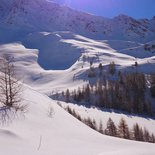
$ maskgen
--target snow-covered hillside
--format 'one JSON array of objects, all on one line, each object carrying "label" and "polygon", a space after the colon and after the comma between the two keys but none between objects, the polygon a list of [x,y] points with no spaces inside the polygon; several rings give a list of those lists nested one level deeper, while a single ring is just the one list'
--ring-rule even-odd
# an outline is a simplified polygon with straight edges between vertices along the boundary
[{"label": "snow-covered hillside", "polygon": [[[6,53],[10,54],[15,58],[16,64],[18,67],[18,75],[23,79],[25,83],[30,84],[34,87],[45,93],[50,94],[54,92],[65,90],[69,87],[69,88],[73,89],[83,85],[83,84],[88,82],[87,71],[90,66],[90,61],[93,61],[93,66],[98,67],[99,63],[102,63],[105,68],[106,73],[106,67],[110,62],[114,61],[117,66],[117,69],[126,70],[134,70],[133,66],[136,60],[139,63],[138,70],[146,73],[150,73],[155,71],[155,53],[150,52],[138,49],[144,45],[138,45],[138,47],[134,47],[135,44],[127,41],[100,41],[94,40],[78,35],[74,34],[70,32],[59,32],[51,33],[41,32],[29,35],[23,42],[23,44],[19,42],[0,45],[0,55]],[[128,47],[133,48],[133,50],[128,50]],[[51,69],[47,71],[42,68]],[[113,48],[121,49],[117,51]],[[114,42],[112,49],[111,45]],[[118,43],[116,48],[116,42]],[[29,46],[29,49],[25,48]],[[38,61],[39,63],[41,66],[38,65]]]},{"label": "snow-covered hillside", "polygon": [[[14,30],[14,34],[11,35],[16,35],[17,39],[18,39],[17,35],[24,35],[24,30],[25,32],[48,31],[70,31],[84,36],[98,39],[125,40],[130,40],[139,42],[143,42],[152,41],[155,35],[154,26],[155,19],[147,20],[136,20],[132,18],[125,15],[120,15],[112,19],[94,16],[87,13],[83,13],[72,9],[65,6],[61,6],[55,3],[44,0],[10,0],[4,1],[6,0],[1,0],[0,9],[0,24],[1,30],[9,31],[11,26],[12,27],[19,31]],[[12,40],[11,36],[8,36],[8,39]],[[0,30],[0,34],[2,33]]]},{"label": "snow-covered hillside", "polygon": [[[19,154],[28,155],[49,155],[53,154],[58,155],[103,155],[132,155],[154,155],[155,149],[154,144],[143,143],[130,141],[112,137],[104,136],[93,130],[88,127],[70,115],[61,108],[53,101],[47,97],[33,90],[29,87],[25,86],[24,93],[23,91],[24,99],[24,103],[28,103],[28,111],[25,115],[25,117],[20,117],[7,127],[1,127],[0,132],[0,138],[1,136],[0,145],[0,155],[21,155]],[[48,112],[51,106],[53,109],[53,113],[52,117],[48,117]]]},{"label": "snow-covered hillside", "polygon": [[[23,102],[28,104],[28,111],[23,118],[22,114],[7,126],[0,126],[0,155],[52,155],[132,155],[155,155],[155,148],[153,144],[143,143],[105,136],[91,129],[70,115],[60,107],[51,99],[47,97],[62,91],[66,91],[67,88],[71,90],[76,89],[90,82],[88,76],[88,72],[91,63],[96,70],[101,62],[103,66],[103,73],[107,76],[107,68],[110,62],[115,62],[117,70],[126,71],[135,71],[135,61],[138,65],[137,70],[148,74],[155,72],[155,53],[154,49],[155,41],[155,18],[150,20],[144,19],[136,20],[125,15],[121,15],[112,19],[101,17],[97,17],[87,13],[80,12],[65,6],[61,6],[55,3],[44,0],[0,0],[0,57],[4,54],[10,55],[14,58],[16,71],[17,75],[22,82],[25,83],[23,93]],[[104,127],[108,118],[111,117],[118,125],[118,121],[123,115],[130,127],[137,122],[142,126],[148,128],[149,131],[154,133],[155,126],[155,120],[136,116],[122,114],[113,112],[102,111],[97,109],[68,104],[73,108],[83,117],[91,117],[99,122],[102,118]],[[51,105],[54,111],[51,119],[48,115]],[[63,103],[64,108],[67,103]],[[151,51],[147,49],[151,47]]]}]

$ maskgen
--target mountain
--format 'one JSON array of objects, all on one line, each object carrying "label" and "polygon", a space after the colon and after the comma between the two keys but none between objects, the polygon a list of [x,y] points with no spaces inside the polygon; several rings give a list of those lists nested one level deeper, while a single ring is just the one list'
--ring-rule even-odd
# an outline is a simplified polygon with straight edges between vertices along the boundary
[{"label": "mountain", "polygon": [[19,34],[19,30],[21,30],[20,34],[24,34],[24,29],[25,32],[48,31],[52,32],[57,31],[69,31],[94,39],[126,40],[130,40],[140,42],[145,42],[152,41],[155,37],[155,30],[154,28],[155,18],[149,20],[145,19],[137,20],[125,15],[120,15],[112,19],[102,17],[98,17],[90,14],[77,11],[66,6],[61,6],[55,3],[44,0],[32,0],[34,1],[28,0],[1,0],[0,9],[0,19],[1,23],[0,25],[1,29],[5,27],[6,31],[9,31],[10,27],[14,27]]},{"label": "mountain", "polygon": [[[87,13],[80,12],[65,6],[61,6],[55,3],[44,0],[0,0],[0,56],[7,54],[14,58],[15,71],[16,75],[24,83],[21,93],[22,103],[27,105],[27,111],[25,114],[17,113],[17,117],[6,117],[11,119],[11,124],[9,121],[7,126],[0,126],[0,155],[52,155],[132,155],[154,155],[155,149],[154,144],[131,141],[114,137],[103,135],[90,128],[66,112],[63,108],[69,106],[77,112],[83,120],[90,117],[96,124],[97,130],[102,122],[105,130],[109,118],[113,119],[118,127],[121,117],[125,118],[130,130],[132,129],[134,124],[138,122],[140,127],[148,129],[150,133],[155,133],[155,119],[150,117],[135,115],[111,109],[99,109],[94,107],[86,106],[58,101],[58,93],[66,92],[66,89],[73,90],[80,90],[84,85],[94,83],[98,78],[88,78],[91,62],[93,62],[92,66],[98,77],[98,66],[102,62],[104,75],[109,78],[114,79],[118,77],[118,72],[112,76],[108,73],[108,67],[110,62],[115,62],[117,71],[125,72],[135,72],[139,71],[145,73],[147,80],[147,99],[150,98],[154,106],[155,100],[150,97],[149,89],[150,85],[149,74],[155,71],[155,17],[150,20],[146,19],[141,19],[137,20],[125,15],[120,15],[112,19],[102,17],[98,17]],[[5,116],[2,109],[0,112],[0,124],[1,122],[1,116]],[[138,67],[134,66],[137,61]],[[56,101],[48,97],[53,97]]]}]

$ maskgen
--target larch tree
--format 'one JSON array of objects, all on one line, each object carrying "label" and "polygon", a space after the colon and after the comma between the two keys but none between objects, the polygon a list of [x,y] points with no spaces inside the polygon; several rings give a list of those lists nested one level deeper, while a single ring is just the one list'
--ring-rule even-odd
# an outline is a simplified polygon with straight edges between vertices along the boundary
[{"label": "larch tree", "polygon": [[139,127],[138,123],[136,123],[133,127],[133,138],[137,141],[143,141],[144,140],[144,136],[142,128]]},{"label": "larch tree", "polygon": [[21,83],[19,81],[16,76],[14,62],[12,57],[8,55],[3,55],[0,59],[0,104],[1,114],[0,112],[1,121],[4,122],[6,121],[6,118],[9,119],[9,115],[11,111],[13,115],[18,111],[25,112],[26,112],[27,105],[25,105],[21,103],[22,99],[21,97],[22,87]]},{"label": "larch tree", "polygon": [[124,118],[121,118],[120,123],[119,121],[118,131],[119,135],[121,138],[130,139],[130,135],[128,126]]},{"label": "larch tree", "polygon": [[112,119],[110,117],[107,123],[107,126],[105,130],[105,134],[112,136],[117,136],[117,128],[114,123]]}]

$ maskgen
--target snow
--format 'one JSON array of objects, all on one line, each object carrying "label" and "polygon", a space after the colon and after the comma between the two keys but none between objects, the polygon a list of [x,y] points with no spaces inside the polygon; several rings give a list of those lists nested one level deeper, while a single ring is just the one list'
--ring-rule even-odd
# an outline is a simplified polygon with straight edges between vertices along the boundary
[{"label": "snow", "polygon": [[[47,97],[58,92],[64,91],[68,88],[71,90],[78,88],[89,82],[87,74],[90,65],[90,61],[93,61],[93,65],[96,69],[101,62],[103,65],[105,75],[107,66],[110,62],[114,61],[118,70],[129,71],[134,71],[133,65],[138,61],[138,70],[147,74],[155,71],[155,52],[144,52],[144,43],[154,44],[155,37],[154,24],[155,19],[147,20],[135,20],[125,15],[121,15],[113,19],[109,19],[101,17],[97,17],[86,13],[79,12],[65,6],[61,6],[55,3],[43,0],[1,0],[0,7],[0,56],[7,53],[14,58],[17,76],[24,83],[23,98],[23,103],[28,104],[28,110],[25,115],[19,114],[11,123],[6,126],[0,126],[0,155],[55,155],[125,155],[154,155],[155,151],[154,144],[131,141],[102,135],[88,127],[70,115],[56,104],[57,102]],[[111,117],[117,125],[121,117],[125,118],[130,127],[137,122],[142,126],[148,128],[150,132],[154,133],[155,125],[155,120],[153,119],[113,112],[80,106],[69,104],[72,107],[83,117],[92,117],[98,122],[103,119],[104,128],[109,117]],[[48,112],[51,106],[54,110],[52,118],[48,116]],[[68,104],[62,103],[64,107]]]},{"label": "snow", "polygon": [[[12,122],[13,123],[8,126],[1,127],[0,134],[1,139],[0,144],[0,155],[12,155],[23,154],[44,155],[42,154],[51,155],[51,154],[62,155],[98,155],[103,154],[108,155],[110,154],[115,155],[119,153],[119,155],[127,154],[140,155],[154,155],[155,149],[154,144],[152,144],[137,142],[116,138],[106,136],[102,135],[86,126],[76,119],[70,115],[60,107],[54,101],[50,99],[46,96],[39,93],[29,87],[25,86],[24,92],[24,103],[28,103],[28,111],[25,115],[25,117],[20,117]],[[48,110],[51,105],[54,110],[54,114],[52,118],[47,116]],[[41,144],[39,148],[40,139],[41,139]]]},{"label": "snow", "polygon": [[[55,32],[56,31],[70,31],[90,38],[95,39],[119,40],[133,41],[140,42],[146,42],[151,41],[155,39],[154,23],[154,19],[148,20],[146,23],[140,20],[136,20],[132,18],[125,15],[121,15],[112,19],[101,17],[97,17],[93,15],[86,13],[80,12],[76,10],[69,8],[65,6],[61,6],[55,3],[44,0],[32,0],[34,1],[28,0],[10,0],[6,2],[5,0],[1,0],[2,2],[0,12],[1,22],[0,26],[4,27],[8,32],[11,26],[19,30],[22,26],[22,31],[36,32],[45,31]],[[8,29],[6,25],[10,27]]]},{"label": "snow", "polygon": [[[123,67],[130,65],[134,62],[132,57],[115,51],[114,49],[110,48],[108,44],[104,44],[100,42],[77,35],[71,39],[67,37],[65,32],[66,39],[60,40],[73,45],[79,48],[79,52],[81,49],[88,50],[88,52],[81,53],[79,61],[77,60],[69,69],[63,70],[52,70],[46,71],[37,64],[38,50],[25,48],[21,43],[0,44],[0,54],[8,53],[14,57],[18,75],[22,76],[24,82],[32,86],[25,86],[24,91],[24,100],[23,102],[28,104],[28,111],[24,116],[20,115],[8,126],[1,127],[0,134],[1,139],[0,144],[0,155],[34,154],[44,155],[42,154],[70,155],[74,154],[81,155],[122,155],[126,154],[145,155],[154,155],[155,149],[154,144],[150,144],[115,138],[102,135],[88,127],[74,118],[55,103],[57,102],[52,100],[45,95],[38,93],[39,91],[48,95],[53,92],[65,90],[67,88],[73,89],[84,84],[88,79],[82,76],[89,67],[89,63],[83,63],[82,54],[87,54],[90,56],[94,57],[94,55],[99,53],[99,60],[105,64],[107,64],[111,59],[115,61]],[[102,118],[104,126],[108,118],[110,117],[117,123],[122,116],[126,119],[130,126],[137,122],[142,126],[148,127],[150,132],[154,132],[155,120],[136,116],[126,116],[128,115],[101,111],[94,109],[87,109],[83,107],[75,106],[75,110],[79,112],[83,117],[88,116],[94,118],[99,122]],[[48,112],[51,105],[54,110],[54,114],[52,118],[48,117]],[[142,60],[143,64],[143,68],[146,68],[146,63]],[[94,65],[98,65],[99,61],[94,61]],[[152,65],[155,63],[151,56]],[[73,81],[74,74],[77,79]],[[44,33],[44,35],[49,35],[48,33]],[[81,68],[81,64],[83,64],[83,68]],[[40,140],[41,142],[40,148],[39,146]],[[58,32],[57,35],[61,36]]]},{"label": "snow", "polygon": [[146,116],[140,116],[127,113],[111,109],[101,109],[93,107],[91,107],[89,108],[82,105],[78,106],[80,105],[70,103],[60,102],[60,103],[64,108],[68,106],[72,109],[76,109],[75,110],[82,118],[86,118],[90,117],[93,121],[93,119],[97,122],[98,128],[101,120],[102,123],[103,125],[104,130],[106,128],[106,124],[109,118],[111,118],[118,127],[119,123],[119,122],[122,117],[125,119],[129,127],[129,129],[132,129],[134,124],[138,123],[142,128],[147,128],[150,132],[155,134],[155,129],[154,131],[155,124],[155,120]]}]

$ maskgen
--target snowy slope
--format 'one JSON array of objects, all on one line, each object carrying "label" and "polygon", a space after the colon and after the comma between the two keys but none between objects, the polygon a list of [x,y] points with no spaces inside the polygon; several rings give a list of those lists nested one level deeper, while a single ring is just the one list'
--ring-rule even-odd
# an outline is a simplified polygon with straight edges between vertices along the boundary
[{"label": "snowy slope", "polygon": [[[133,56],[137,58],[145,58],[153,56],[155,52],[155,48],[153,48],[151,47],[155,45],[155,41],[152,41],[150,42],[149,43],[137,46],[125,49],[119,50],[121,53],[127,54]],[[150,50],[145,49],[146,44],[150,49]]]},{"label": "snowy slope", "polygon": [[[19,116],[19,119],[14,120],[14,123],[0,129],[0,138],[1,136],[0,145],[0,155],[21,155],[19,154],[28,155],[49,155],[53,154],[58,155],[102,155],[102,154],[107,155],[132,155],[154,155],[155,149],[154,144],[143,143],[114,138],[102,135],[91,129],[74,118],[62,109],[53,101],[47,97],[43,95],[38,93],[25,85],[24,94],[24,103],[28,103],[28,111],[23,118]],[[54,110],[54,114],[52,118],[47,116],[50,105]],[[41,140],[41,145],[39,144]]]},{"label": "snowy slope", "polygon": [[[46,33],[40,32],[42,33],[34,33],[30,35],[25,39],[24,44],[20,43],[13,43],[0,45],[0,55],[6,52],[11,54],[15,58],[16,64],[18,67],[18,72],[24,82],[31,85],[40,91],[44,92],[48,94],[58,91],[66,90],[68,87],[72,89],[76,88],[83,85],[84,83],[88,82],[87,71],[89,68],[91,59],[93,62],[93,66],[98,68],[98,64],[101,63],[105,66],[105,74],[106,72],[106,67],[110,62],[114,61],[116,64],[118,69],[130,70],[134,70],[133,66],[136,60],[139,63],[138,69],[146,73],[155,72],[155,53],[151,53],[144,51],[140,50],[139,59],[137,59],[136,51],[133,51],[131,55],[130,51],[126,52],[122,50],[117,51],[111,47],[107,41],[100,41],[94,40],[78,35],[68,32],[64,32]],[[125,47],[126,46],[130,46],[132,44],[124,41],[116,41],[122,45],[117,44],[117,48],[122,49],[123,43]],[[47,68],[52,70],[45,71],[42,67]],[[29,46],[29,49],[25,48]],[[56,70],[60,68],[62,70]],[[38,61],[39,63],[41,66],[38,65]]]},{"label": "snowy slope", "polygon": [[[102,135],[89,128],[71,116],[58,106],[56,102],[37,92],[38,91],[49,96],[54,93],[68,89],[74,89],[89,82],[87,74],[90,65],[90,61],[93,61],[93,66],[97,68],[99,63],[103,63],[105,75],[107,73],[106,68],[109,63],[114,61],[118,70],[134,70],[133,65],[138,60],[138,70],[148,73],[155,72],[155,52],[150,52],[146,53],[144,50],[144,43],[155,40],[155,30],[154,28],[155,18],[148,20],[136,20],[130,17],[123,15],[110,19],[99,17],[85,13],[79,12],[65,6],[61,6],[55,3],[44,0],[0,0],[0,56],[6,53],[14,57],[17,75],[22,81],[30,86],[25,86],[24,93],[24,103],[28,103],[28,111],[24,117],[20,116],[8,126],[0,126],[0,155],[19,155],[23,154],[36,155],[97,155],[154,155],[155,149],[154,144],[143,143],[125,140]],[[142,122],[141,126],[149,127],[150,131],[154,132],[155,121],[151,119],[147,119],[136,116],[129,118],[123,114],[105,112],[94,109],[89,109],[72,105],[83,117],[88,116],[92,116],[98,121],[102,118],[106,120],[110,117],[118,123],[121,116],[126,118],[131,127],[136,122]],[[51,104],[54,110],[54,114],[52,118],[48,117],[48,111]],[[38,149],[41,138],[41,144],[39,150]]]},{"label": "snowy slope", "polygon": [[[155,19],[147,20],[136,20],[132,18],[125,15],[120,15],[112,19],[100,17],[95,16],[90,14],[77,11],[72,9],[65,6],[61,6],[55,3],[44,0],[10,0],[4,1],[6,0],[1,0],[2,2],[0,5],[0,13],[1,21],[0,25],[1,29],[4,28],[7,32],[12,27],[19,30],[13,35],[18,33],[20,36],[23,31],[27,32],[54,31],[70,31],[88,37],[95,39],[125,40],[130,40],[140,42],[146,42],[154,40],[155,37],[154,24]],[[0,30],[0,34],[2,33]],[[12,38],[7,38],[10,39]]]},{"label": "snowy slope", "polygon": [[123,112],[111,109],[101,109],[93,107],[89,108],[84,106],[70,103],[60,102],[60,103],[64,108],[68,106],[72,109],[74,109],[79,115],[80,113],[81,118],[86,118],[90,117],[93,121],[93,118],[96,122],[99,129],[100,120],[101,121],[103,125],[103,129],[105,129],[106,128],[108,119],[111,118],[114,122],[117,127],[119,124],[120,119],[123,117],[126,121],[128,125],[129,129],[133,130],[132,129],[134,124],[138,123],[142,128],[146,128],[150,131],[148,132],[155,134],[155,120],[153,118],[149,118],[145,116],[144,117],[136,115],[134,115],[127,113],[123,113]]}]

